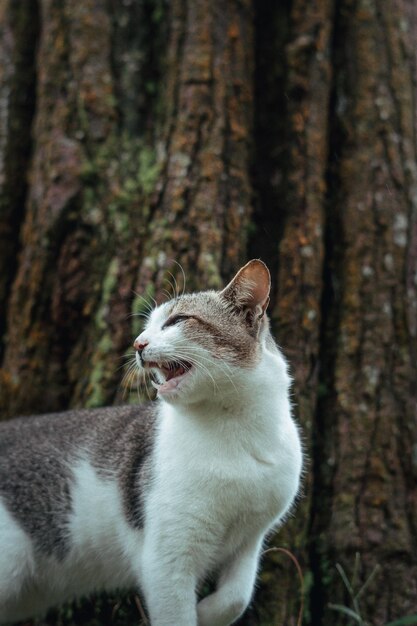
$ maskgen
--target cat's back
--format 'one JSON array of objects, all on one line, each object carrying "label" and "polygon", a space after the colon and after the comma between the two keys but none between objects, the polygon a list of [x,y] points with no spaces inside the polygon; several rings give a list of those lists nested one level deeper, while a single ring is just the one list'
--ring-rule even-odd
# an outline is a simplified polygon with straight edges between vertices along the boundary
[{"label": "cat's back", "polygon": [[134,524],[139,525],[140,521],[136,515],[140,491],[138,486],[152,448],[156,415],[154,407],[151,403],[140,407],[136,406],[112,407],[88,410],[77,410],[32,417],[21,417],[0,423],[0,500],[17,522],[45,553],[59,555],[65,551],[65,529],[73,512],[77,483],[85,479],[80,474],[80,468],[88,468],[89,472],[103,481],[112,481],[120,491],[126,517]]},{"label": "cat's back", "polygon": [[[32,467],[33,472],[42,474],[38,461],[44,466],[54,459],[64,465],[75,455],[85,452],[97,466],[110,470],[119,467],[130,454],[137,456],[145,454],[152,439],[155,422],[155,409],[152,402],[141,406],[132,405],[94,409],[73,410],[49,414],[14,418],[10,420],[0,421],[0,477],[5,479],[12,467],[21,468],[21,473],[25,467]],[[0,491],[5,484],[0,478]]]}]

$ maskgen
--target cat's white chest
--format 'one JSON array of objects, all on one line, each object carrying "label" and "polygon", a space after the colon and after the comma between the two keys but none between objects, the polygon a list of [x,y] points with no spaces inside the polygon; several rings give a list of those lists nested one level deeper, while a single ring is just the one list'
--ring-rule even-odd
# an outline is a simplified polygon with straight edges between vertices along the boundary
[{"label": "cat's white chest", "polygon": [[244,432],[244,425],[235,420],[217,420],[223,426],[219,429],[212,423],[184,419],[177,414],[173,408],[166,406],[162,413],[162,424],[158,439],[155,459],[157,468],[153,488],[149,496],[147,511],[150,526],[158,524],[166,538],[170,537],[172,542],[183,541],[185,546],[193,546],[194,561],[201,565],[201,575],[218,561],[232,553],[253,537],[263,533],[276,522],[286,509],[297,487],[292,477],[298,472],[291,471],[291,485],[287,481],[284,469],[291,461],[284,450],[279,450],[279,434],[271,432],[267,445],[262,436],[257,437],[256,430]]}]

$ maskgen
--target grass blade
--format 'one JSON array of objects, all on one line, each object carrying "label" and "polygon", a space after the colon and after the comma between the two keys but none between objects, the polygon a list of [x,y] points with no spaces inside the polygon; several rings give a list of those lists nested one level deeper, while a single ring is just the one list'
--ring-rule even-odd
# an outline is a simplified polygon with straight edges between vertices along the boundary
[{"label": "grass blade", "polygon": [[377,563],[369,576],[363,585],[358,592],[355,597],[355,600],[359,599],[365,590],[366,590],[377,574],[381,570],[381,566]]},{"label": "grass blade", "polygon": [[336,567],[352,599],[353,597],[354,599],[355,595],[355,594],[353,589],[341,564],[337,563]]},{"label": "grass blade", "polygon": [[363,624],[362,618],[356,612],[349,608],[343,605],[329,603],[328,606],[331,609],[337,611],[346,615],[357,621],[359,624]]}]

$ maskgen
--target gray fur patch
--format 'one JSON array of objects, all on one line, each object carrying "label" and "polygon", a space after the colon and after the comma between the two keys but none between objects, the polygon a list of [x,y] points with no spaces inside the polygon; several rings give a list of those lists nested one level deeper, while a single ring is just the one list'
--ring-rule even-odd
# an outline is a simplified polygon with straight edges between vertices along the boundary
[{"label": "gray fur patch", "polygon": [[94,439],[89,441],[90,459],[102,477],[116,477],[120,486],[125,513],[128,522],[135,527],[143,527],[143,501],[148,488],[150,477],[150,464],[154,441],[157,403],[149,403],[139,406],[115,407],[101,410],[100,421],[100,427],[94,433]]},{"label": "gray fur patch", "polygon": [[136,526],[142,526],[141,517],[143,490],[141,482],[146,460],[152,449],[156,407],[151,403],[143,406],[112,407],[103,409],[72,411],[41,416],[18,418],[0,423],[0,495],[8,509],[18,523],[31,537],[38,549],[44,553],[62,559],[70,547],[66,529],[67,520],[71,512],[71,496],[72,464],[81,456],[87,456],[102,476],[119,480],[127,521]]}]

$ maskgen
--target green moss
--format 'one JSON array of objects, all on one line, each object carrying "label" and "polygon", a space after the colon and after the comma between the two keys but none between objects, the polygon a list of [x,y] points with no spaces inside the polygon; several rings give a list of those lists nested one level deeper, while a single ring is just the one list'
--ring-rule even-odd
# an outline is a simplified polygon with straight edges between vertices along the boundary
[{"label": "green moss", "polygon": [[84,185],[83,203],[86,210],[87,221],[89,210],[93,207],[99,205],[103,206],[103,214],[108,211],[117,234],[123,234],[132,219],[132,207],[140,206],[142,219],[146,220],[149,202],[148,197],[152,193],[160,172],[160,166],[157,161],[156,152],[138,138],[132,139],[125,132],[121,137],[110,136],[107,141],[99,145],[91,156],[83,162],[81,174]]},{"label": "green moss", "polygon": [[139,164],[138,179],[145,194],[150,194],[154,187],[160,172],[160,165],[157,160],[155,151],[150,149],[147,147],[143,147],[139,154]]},{"label": "green moss", "polygon": [[102,382],[105,371],[103,361],[98,360],[95,365],[92,369],[90,377],[89,386],[89,392],[88,397],[85,404],[87,408],[92,408],[102,406],[105,404],[105,396],[103,390]]},{"label": "green moss", "polygon": [[103,406],[107,401],[106,384],[111,376],[111,369],[109,369],[109,361],[112,362],[114,349],[112,339],[107,331],[101,338],[99,342],[94,357],[89,382],[89,392],[86,404],[88,408]]},{"label": "green moss", "polygon": [[[143,139],[133,138],[126,133],[120,135],[110,134],[105,141],[90,146],[82,166],[83,193],[80,217],[85,224],[93,227],[97,242],[98,255],[94,260],[91,270],[95,277],[95,283],[100,299],[93,319],[94,328],[92,334],[93,350],[87,378],[87,406],[92,407],[101,406],[108,402],[114,390],[115,379],[114,350],[113,337],[108,318],[111,303],[117,292],[120,267],[121,250],[126,246],[131,246],[133,236],[139,236],[147,226],[150,202],[150,195],[153,191],[159,172],[155,150],[146,145]],[[146,307],[138,296],[133,303],[133,313],[146,313]],[[143,323],[142,316],[134,316],[132,324],[134,334],[139,334]],[[115,256],[109,260],[109,251],[114,251]],[[143,297],[148,298],[152,294],[148,291]]]},{"label": "green moss", "polygon": [[110,299],[116,287],[119,273],[119,262],[117,258],[113,258],[110,262],[102,287],[102,296],[99,308],[98,308],[95,319],[97,328],[105,330],[107,326],[106,320],[107,308]]},{"label": "green moss", "polygon": [[146,318],[153,307],[152,299],[155,293],[155,289],[153,285],[149,284],[146,288],[144,295],[136,294],[132,304],[132,332],[133,336],[137,336],[143,329]]},{"label": "green moss", "polygon": [[152,21],[156,24],[161,23],[163,20],[166,13],[166,9],[165,4],[166,4],[166,0],[158,0],[155,2],[155,6],[152,15]]},{"label": "green moss", "polygon": [[84,160],[81,167],[80,172],[80,176],[82,181],[85,186],[86,184],[85,192],[93,190],[88,188],[88,185],[95,185],[98,174],[97,165],[95,161],[89,160]]},{"label": "green moss", "polygon": [[116,290],[119,273],[119,262],[117,258],[110,260],[102,288],[102,298],[95,317],[96,332],[99,337],[98,343],[92,361],[88,387],[89,392],[86,404],[89,407],[94,407],[101,406],[106,403],[107,397],[105,390],[105,382],[110,378],[108,364],[114,350],[111,336],[109,331],[107,319],[108,309],[110,300]]}]

